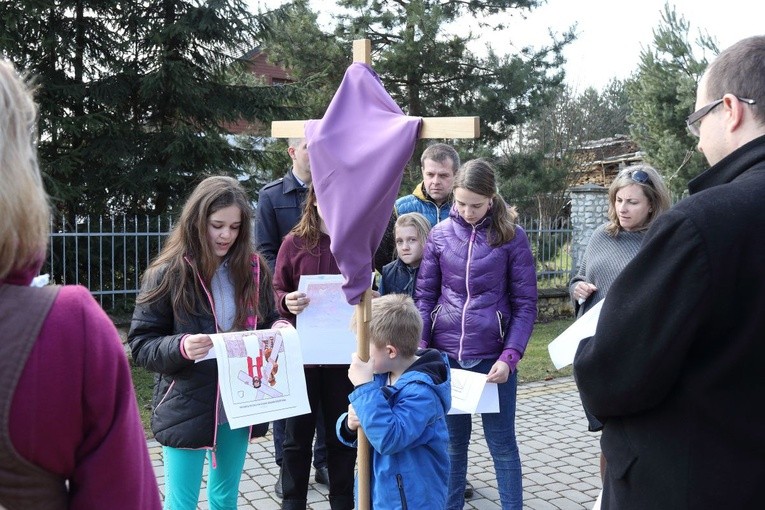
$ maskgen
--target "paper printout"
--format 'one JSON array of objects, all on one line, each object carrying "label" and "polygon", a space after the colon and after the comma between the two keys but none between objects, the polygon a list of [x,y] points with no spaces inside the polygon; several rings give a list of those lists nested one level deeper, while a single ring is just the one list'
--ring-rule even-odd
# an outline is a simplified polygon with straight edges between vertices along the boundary
[{"label": "paper printout", "polygon": [[601,300],[551,342],[548,346],[550,357],[556,369],[560,369],[573,363],[576,351],[581,340],[594,335],[602,306],[605,300]]},{"label": "paper printout", "polygon": [[239,428],[255,424],[301,415],[310,412],[299,339],[296,330],[290,326],[281,329],[234,332],[210,335],[216,351],[221,399],[231,428]]},{"label": "paper printout", "polygon": [[350,323],[355,307],[348,304],[341,288],[345,278],[341,275],[302,275],[299,282],[298,290],[305,293],[310,299],[310,303],[297,317],[297,331],[299,335],[302,349],[303,360],[305,364],[350,364],[351,354],[357,350],[356,333],[350,329]]},{"label": "paper printout", "polygon": [[466,370],[451,368],[451,385],[452,407],[447,414],[470,414],[493,413],[499,412],[498,392],[497,383],[486,383],[486,375]]}]

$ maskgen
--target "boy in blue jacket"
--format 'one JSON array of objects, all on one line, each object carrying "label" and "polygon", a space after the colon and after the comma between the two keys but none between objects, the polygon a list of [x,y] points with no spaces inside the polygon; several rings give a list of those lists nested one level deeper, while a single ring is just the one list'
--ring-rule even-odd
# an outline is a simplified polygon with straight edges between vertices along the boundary
[{"label": "boy in blue jacket", "polygon": [[402,294],[392,294],[373,299],[371,304],[370,337],[370,360],[364,363],[354,352],[348,374],[356,389],[349,395],[349,411],[338,418],[337,427],[338,438],[350,446],[356,446],[357,429],[362,426],[373,448],[371,491],[373,508],[444,509],[449,476],[448,433],[445,418],[451,406],[451,384],[447,358],[434,348],[417,351],[422,329],[422,320],[411,298]]}]

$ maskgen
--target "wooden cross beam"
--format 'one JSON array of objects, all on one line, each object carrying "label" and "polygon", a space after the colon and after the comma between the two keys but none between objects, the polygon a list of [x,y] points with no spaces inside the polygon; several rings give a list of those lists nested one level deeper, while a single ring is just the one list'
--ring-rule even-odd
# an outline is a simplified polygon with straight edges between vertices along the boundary
[{"label": "wooden cross beam", "polygon": [[[465,117],[423,117],[419,134],[419,138],[427,139],[438,138],[450,139],[457,138],[478,138],[480,135],[479,116],[467,116]],[[304,132],[305,120],[297,120],[293,121],[273,121],[271,125],[271,136],[275,138],[304,138]],[[361,62],[371,65],[371,41],[367,39],[353,40],[353,62]]]},{"label": "wooden cross beam", "polygon": [[[419,138],[477,138],[479,134],[479,117],[444,117],[422,118],[419,134]],[[370,510],[370,487],[371,463],[369,443],[360,427],[358,431],[358,496],[357,509],[362,510]],[[360,302],[356,305],[357,315],[361,320],[357,322],[357,353],[360,359],[365,361],[369,359],[369,323],[371,319],[371,306],[372,292],[370,287],[363,294]],[[305,120],[272,122],[272,129],[271,136],[275,138],[304,138]],[[353,41],[353,62],[361,62],[371,65],[371,42],[367,39]]]}]

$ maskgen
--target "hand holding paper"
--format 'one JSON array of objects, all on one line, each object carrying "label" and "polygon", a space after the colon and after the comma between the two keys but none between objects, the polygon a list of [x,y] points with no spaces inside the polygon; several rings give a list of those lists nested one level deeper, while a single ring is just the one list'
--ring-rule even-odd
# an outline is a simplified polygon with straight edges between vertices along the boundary
[{"label": "hand holding paper", "polygon": [[450,370],[452,383],[451,387],[452,407],[447,414],[468,414],[495,413],[499,412],[498,389],[495,383],[487,382],[487,374],[452,368]]},{"label": "hand holding paper", "polygon": [[191,360],[201,360],[206,358],[213,345],[213,343],[209,335],[205,334],[186,335],[182,340],[183,344],[183,352],[185,352],[187,358]]}]

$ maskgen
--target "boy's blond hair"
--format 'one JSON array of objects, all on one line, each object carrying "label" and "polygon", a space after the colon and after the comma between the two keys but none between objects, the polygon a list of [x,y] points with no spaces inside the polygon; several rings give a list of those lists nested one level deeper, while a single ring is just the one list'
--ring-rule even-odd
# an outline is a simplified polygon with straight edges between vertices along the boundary
[{"label": "boy's blond hair", "polygon": [[[371,306],[371,319],[369,323],[370,335],[370,340],[377,348],[384,348],[387,344],[395,347],[400,355],[404,357],[414,356],[418,348],[421,337],[423,325],[419,312],[415,306],[412,298],[404,294],[391,294],[372,299]],[[355,331],[357,318],[354,313],[352,326]]]}]

